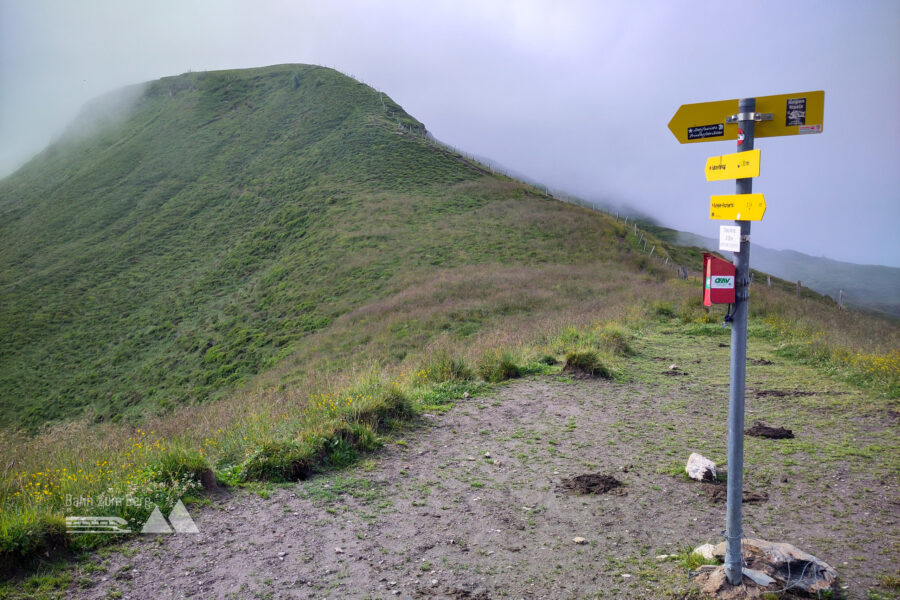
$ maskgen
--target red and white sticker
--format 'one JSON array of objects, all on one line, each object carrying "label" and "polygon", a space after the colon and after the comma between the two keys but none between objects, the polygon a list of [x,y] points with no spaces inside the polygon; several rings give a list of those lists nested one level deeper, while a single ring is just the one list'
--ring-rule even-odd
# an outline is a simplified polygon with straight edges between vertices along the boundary
[{"label": "red and white sticker", "polygon": [[816,134],[822,132],[822,124],[816,125],[803,125],[799,126],[798,131],[799,134]]},{"label": "red and white sticker", "polygon": [[737,144],[739,147],[743,143],[745,138],[745,134],[743,130],[742,129],[738,129],[737,138]]}]

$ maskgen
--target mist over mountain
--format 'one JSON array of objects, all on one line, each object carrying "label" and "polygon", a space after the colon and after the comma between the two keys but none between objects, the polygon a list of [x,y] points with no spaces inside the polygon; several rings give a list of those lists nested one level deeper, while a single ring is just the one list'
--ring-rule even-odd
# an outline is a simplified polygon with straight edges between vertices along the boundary
[{"label": "mist over mountain", "polygon": [[[281,65],[268,68],[182,74],[112,93],[90,104],[64,136],[0,184],[0,397],[0,423],[34,426],[56,419],[85,415],[98,421],[216,399],[300,349],[304,339],[354,311],[443,271],[475,265],[587,264],[602,259],[625,265],[636,253],[623,228],[601,214],[555,200],[530,186],[499,175],[428,137],[424,126],[384,94],[330,69],[305,65]],[[465,309],[412,342],[398,335],[390,342],[398,359],[423,340],[466,322],[470,334],[492,308]],[[556,285],[534,271],[539,287]]]},{"label": "mist over mountain", "polygon": [[[792,250],[774,250],[754,243],[751,248],[751,263],[753,268],[792,282],[800,281],[802,285],[839,301],[842,289],[844,306],[900,318],[900,269],[881,265],[863,265],[839,261],[823,257],[816,257]],[[712,238],[684,232],[677,232],[673,236],[659,235],[675,243],[718,250],[718,241]]]}]

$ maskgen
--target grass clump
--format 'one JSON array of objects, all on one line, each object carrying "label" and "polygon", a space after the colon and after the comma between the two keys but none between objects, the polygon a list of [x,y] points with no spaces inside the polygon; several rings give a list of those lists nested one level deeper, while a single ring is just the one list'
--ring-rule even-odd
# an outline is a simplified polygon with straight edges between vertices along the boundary
[{"label": "grass clump", "polygon": [[630,343],[630,336],[623,327],[613,324],[607,324],[600,329],[599,333],[599,337],[604,347],[612,353],[621,356],[631,356],[636,353]]},{"label": "grass clump", "polygon": [[723,318],[721,314],[712,311],[703,305],[702,298],[698,295],[693,295],[682,302],[677,316],[683,324],[690,324],[697,323],[704,324],[721,323]]},{"label": "grass clump", "polygon": [[596,324],[589,328],[582,328],[569,327],[551,343],[551,350],[564,354],[574,348],[581,349],[591,349],[599,352],[622,357],[633,356],[635,352],[632,343],[632,334],[628,329],[617,323],[610,322]]},{"label": "grass clump", "polygon": [[[3,570],[2,565],[21,561],[27,565],[37,555],[55,551],[64,546],[66,535],[66,526],[64,517],[56,514],[43,513],[36,511],[23,510],[12,514],[4,513],[0,519],[0,574]],[[40,535],[35,534],[40,531]]]},{"label": "grass clump", "polygon": [[721,564],[716,558],[707,559],[700,554],[695,552],[693,548],[687,547],[678,554],[678,563],[684,568],[691,571],[695,570],[704,565],[717,565]]},{"label": "grass clump", "polygon": [[147,467],[154,480],[161,482],[174,481],[185,479],[201,482],[202,474],[209,469],[209,464],[201,452],[197,450],[182,448],[173,448],[163,452]]},{"label": "grass clump", "polygon": [[407,394],[403,392],[397,382],[389,385],[376,384],[367,386],[368,394],[359,394],[360,401],[352,412],[352,420],[362,423],[370,427],[373,431],[377,431],[394,426],[413,417],[416,412],[412,402]]},{"label": "grass clump", "polygon": [[489,350],[483,354],[478,366],[478,375],[484,380],[491,383],[496,383],[520,377],[522,374],[522,370],[511,353],[507,351]]},{"label": "grass clump", "polygon": [[423,369],[417,372],[417,376],[428,381],[438,383],[452,381],[468,381],[474,378],[472,370],[465,361],[457,357],[451,355],[445,352],[441,352]]},{"label": "grass clump", "polygon": [[244,481],[266,481],[279,482],[303,480],[309,477],[313,471],[313,467],[323,453],[325,439],[311,437],[306,439],[303,443],[291,440],[287,441],[267,441],[260,444],[252,451],[241,467],[241,476]]},{"label": "grass clump", "polygon": [[563,369],[566,372],[587,375],[591,377],[598,377],[608,379],[612,379],[614,375],[613,371],[603,360],[598,352],[594,350],[575,350],[567,353]]},{"label": "grass clump", "polygon": [[247,457],[240,466],[240,480],[245,482],[258,481],[281,482],[303,480],[318,472],[350,465],[362,454],[376,449],[382,445],[380,434],[399,426],[414,416],[415,408],[397,380],[387,383],[371,375],[359,385],[343,393],[316,394],[312,396],[296,432],[289,428],[281,439],[266,438],[248,446]]},{"label": "grass clump", "polygon": [[673,318],[677,316],[672,303],[667,301],[653,301],[649,306],[649,313],[654,317],[658,319],[664,320]]}]

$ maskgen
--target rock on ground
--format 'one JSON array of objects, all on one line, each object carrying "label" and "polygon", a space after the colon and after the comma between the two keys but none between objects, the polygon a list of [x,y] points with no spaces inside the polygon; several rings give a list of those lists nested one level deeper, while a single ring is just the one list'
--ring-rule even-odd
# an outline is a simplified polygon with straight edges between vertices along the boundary
[{"label": "rock on ground", "polygon": [[685,468],[689,477],[698,481],[714,481],[716,478],[716,466],[714,462],[697,453],[692,453],[689,457]]},{"label": "rock on ground", "polygon": [[[776,543],[753,538],[743,538],[741,546],[742,557],[746,567],[763,573],[774,579],[778,588],[789,587],[793,591],[815,596],[828,590],[837,590],[838,575],[835,569],[823,561],[787,543]],[[713,553],[715,557],[724,560],[726,543],[721,541],[715,548]]]}]

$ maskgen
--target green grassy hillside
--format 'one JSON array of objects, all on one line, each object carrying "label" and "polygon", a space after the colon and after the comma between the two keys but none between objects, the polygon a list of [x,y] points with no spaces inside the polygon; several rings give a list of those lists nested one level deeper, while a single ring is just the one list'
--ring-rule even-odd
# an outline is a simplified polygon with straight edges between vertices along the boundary
[{"label": "green grassy hillside", "polygon": [[[33,427],[51,420],[86,415],[98,421],[168,409],[217,397],[295,351],[301,339],[373,300],[390,296],[440,270],[487,263],[503,265],[573,264],[638,256],[624,229],[600,215],[550,199],[526,185],[495,176],[426,138],[424,127],[383,94],[329,69],[298,64],[259,69],[185,74],[119,92],[90,106],[68,134],[0,185],[0,424]],[[479,328],[476,320],[454,324],[464,336]]]},{"label": "green grassy hillside", "polygon": [[[295,480],[344,465],[390,441],[416,414],[446,411],[455,402],[522,375],[563,376],[573,368],[621,381],[640,379],[635,361],[658,374],[662,358],[639,350],[644,336],[684,334],[720,343],[724,307],[701,307],[700,250],[664,242],[661,233],[550,197],[529,185],[497,175],[426,137],[425,127],[387,97],[328,68],[290,65],[251,70],[185,74],[115,93],[90,106],[62,139],[0,184],[0,544],[0,578],[55,555],[108,543],[109,537],[67,535],[64,517],[82,513],[67,498],[136,497],[138,505],[94,506],[89,514],[121,517],[139,528],[156,504],[166,513],[182,496],[188,501],[211,483],[266,491],[265,482]],[[843,310],[811,291],[798,300],[788,283],[752,287],[750,339],[767,341],[780,360],[806,364],[863,390],[877,406],[895,409],[900,390],[900,327],[895,323]],[[692,268],[689,281],[676,276],[676,264]]]}]

